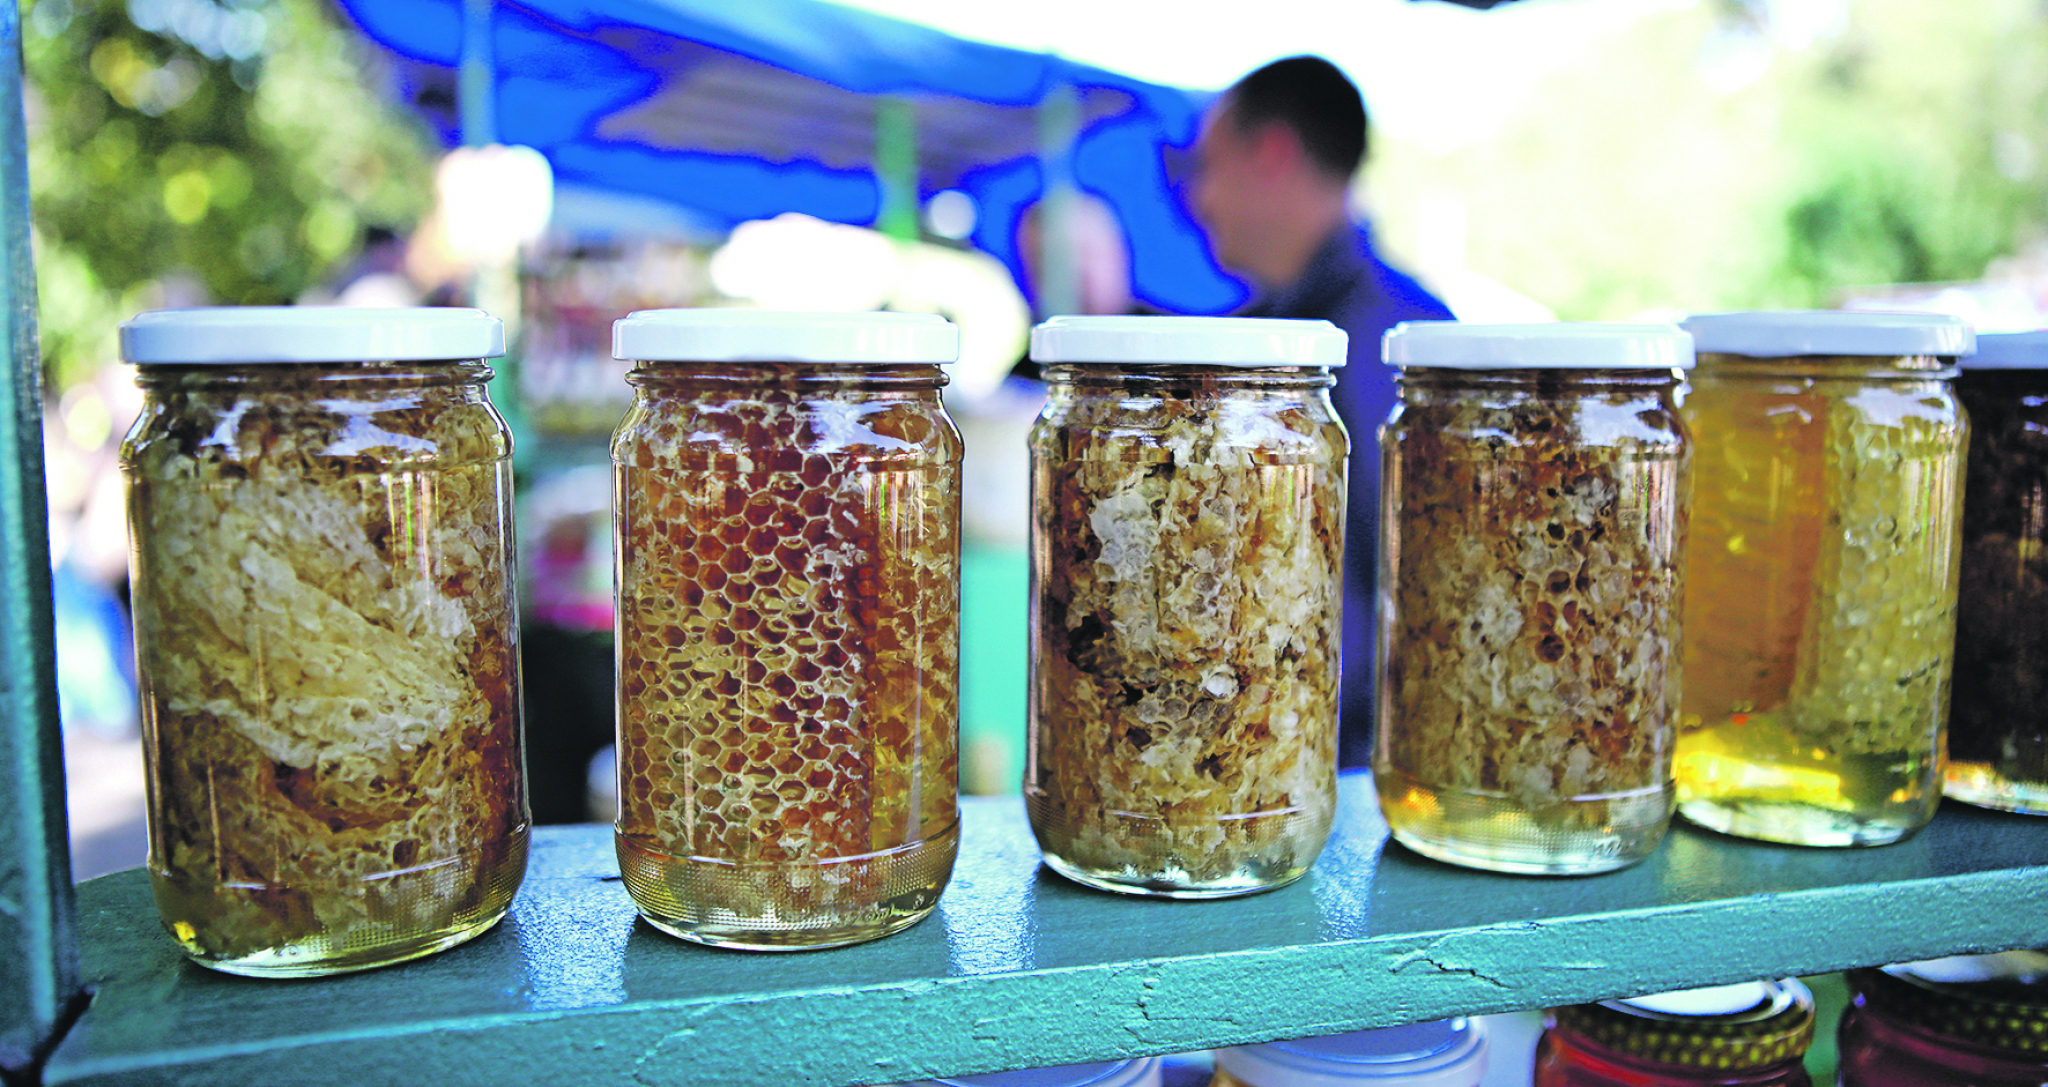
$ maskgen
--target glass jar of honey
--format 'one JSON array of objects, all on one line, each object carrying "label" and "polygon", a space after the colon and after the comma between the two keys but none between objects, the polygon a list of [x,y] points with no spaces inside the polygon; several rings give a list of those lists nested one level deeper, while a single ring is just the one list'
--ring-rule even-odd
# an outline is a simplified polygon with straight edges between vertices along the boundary
[{"label": "glass jar of honey", "polygon": [[1222,897],[1278,887],[1305,874],[1328,838],[1336,802],[1337,696],[1347,438],[1330,402],[1331,370],[1345,362],[1345,334],[1328,322],[1196,317],[1053,318],[1034,330],[1031,350],[1049,385],[1047,402],[1032,432],[1031,654],[1025,798],[1029,819],[1048,866],[1071,879],[1101,889],[1176,897]]},{"label": "glass jar of honey", "polygon": [[1386,361],[1400,367],[1400,402],[1383,430],[1378,725],[1373,766],[1381,806],[1394,838],[1415,851],[1451,863],[1521,874],[1578,874],[1627,866],[1652,853],[1668,828],[1672,807],[1671,757],[1678,698],[1677,655],[1691,449],[1674,402],[1682,368],[1692,365],[1691,341],[1673,325],[1490,325],[1420,322],[1399,325],[1385,337]]},{"label": "glass jar of honey", "polygon": [[1811,1081],[1802,1061],[1815,1033],[1815,1006],[1810,992],[1795,979],[1737,984],[1552,1009],[1536,1050],[1533,1087],[1810,1087]]},{"label": "glass jar of honey", "polygon": [[1837,1028],[1840,1087],[2037,1087],[2048,1080],[2048,951],[2020,950],[1988,955],[1964,956],[1851,971],[1844,975],[1853,997]]},{"label": "glass jar of honey", "polygon": [[486,397],[487,358],[504,353],[501,322],[477,310],[253,308],[146,312],[121,327],[122,357],[137,365],[145,403],[120,452],[128,497],[133,608],[147,776],[150,880],[165,927],[197,963],[231,973],[266,976],[325,975],[413,959],[473,938],[503,917],[525,872],[529,825],[523,769],[509,431]]},{"label": "glass jar of honey", "polygon": [[1943,794],[1978,806],[2048,815],[2048,332],[1979,335],[1976,354],[1964,360],[1955,388],[1971,422],[1965,473],[1954,678]]},{"label": "glass jar of honey", "polygon": [[626,886],[642,916],[655,927],[696,942],[757,950],[827,947],[876,938],[912,924],[929,914],[950,875],[957,849],[960,436],[941,405],[942,365],[957,358],[958,330],[939,316],[896,313],[815,314],[741,310],[658,310],[633,313],[615,324],[615,356],[631,361],[635,401],[614,433],[618,680],[616,845]]},{"label": "glass jar of honey", "polygon": [[1938,804],[1953,655],[1966,422],[1951,385],[1957,357],[1972,351],[1973,331],[1959,319],[1932,314],[1787,312],[1722,314],[1689,319],[1700,360],[1683,408],[1697,444],[1683,658],[1685,685],[1677,758],[1680,813],[1695,824],[1734,835],[1807,846],[1869,846],[1896,841],[1927,823]]}]

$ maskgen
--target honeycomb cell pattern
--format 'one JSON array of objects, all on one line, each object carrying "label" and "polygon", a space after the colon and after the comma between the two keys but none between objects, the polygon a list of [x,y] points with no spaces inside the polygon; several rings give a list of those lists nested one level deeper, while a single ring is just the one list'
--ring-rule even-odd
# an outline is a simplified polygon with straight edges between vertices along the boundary
[{"label": "honeycomb cell pattern", "polygon": [[1655,849],[1671,819],[1673,736],[1679,697],[1675,659],[1680,628],[1690,460],[1667,373],[1464,372],[1404,372],[1400,415],[1384,429],[1382,677],[1374,775],[1390,830],[1401,843],[1437,859],[1495,870],[1557,874],[1599,871],[1638,861]]},{"label": "honeycomb cell pattern", "polygon": [[1860,377],[1872,359],[1814,361],[1831,368],[1827,377],[1790,380],[1697,379],[1684,410],[1700,444],[1684,662],[1686,679],[1677,764],[1681,811],[1696,823],[1747,836],[1811,845],[1869,845],[1896,840],[1927,822],[1939,798],[1940,749],[1951,684],[1965,422],[1944,381]]},{"label": "honeycomb cell pattern", "polygon": [[146,768],[151,790],[149,871],[164,926],[195,961],[227,973],[310,977],[403,961],[461,942],[492,926],[506,911],[524,872],[528,837],[511,546],[512,490],[509,435],[481,391],[489,369],[473,364],[146,368],[140,379],[149,400],[124,449]]},{"label": "honeycomb cell pattern", "polygon": [[927,914],[950,872],[957,825],[958,436],[938,408],[936,367],[924,393],[805,378],[801,367],[776,365],[734,372],[659,364],[635,374],[641,395],[616,438],[619,569],[619,848],[630,891],[650,922],[686,938],[736,946],[824,946],[882,935]]},{"label": "honeycomb cell pattern", "polygon": [[1346,438],[1321,391],[1329,379],[1306,375],[1215,374],[1194,368],[1082,375],[1079,368],[1049,370],[1053,392],[1033,436],[1033,659],[1025,801],[1046,863],[1076,882],[1120,892],[1195,898],[1246,894],[1299,879],[1324,847],[1334,810]]}]

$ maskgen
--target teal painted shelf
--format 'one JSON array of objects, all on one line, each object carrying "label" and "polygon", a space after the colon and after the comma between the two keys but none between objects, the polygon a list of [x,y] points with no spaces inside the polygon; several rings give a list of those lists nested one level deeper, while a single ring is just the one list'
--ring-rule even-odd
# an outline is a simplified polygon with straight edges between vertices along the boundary
[{"label": "teal painted shelf", "polygon": [[1434,863],[1388,842],[1366,776],[1347,775],[1334,841],[1308,878],[1275,893],[1207,903],[1136,899],[1084,890],[1042,870],[1017,797],[968,800],[960,865],[935,914],[911,930],[866,946],[766,956],[689,946],[635,921],[603,826],[541,829],[528,879],[507,921],[475,942],[427,960],[363,974],[311,981],[260,981],[222,976],[185,964],[158,929],[143,872],[132,869],[78,887],[83,967],[94,1001],[45,1067],[48,1084],[332,1084],[851,1085],[1171,1052],[1735,981],[2048,943],[2048,822],[1946,804],[1931,827],[1903,844],[1862,851],[1800,850],[1676,828],[1653,859],[1618,873],[1566,879],[1496,876]]}]

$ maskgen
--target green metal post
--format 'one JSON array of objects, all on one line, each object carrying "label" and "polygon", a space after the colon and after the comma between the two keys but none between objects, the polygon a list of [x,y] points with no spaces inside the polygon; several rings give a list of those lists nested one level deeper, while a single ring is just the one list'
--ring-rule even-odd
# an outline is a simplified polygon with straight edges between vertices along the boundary
[{"label": "green metal post", "polygon": [[[510,266],[488,262],[474,271],[471,287],[473,304],[500,318],[505,324],[508,354],[495,362],[489,395],[514,435],[515,463],[524,468],[535,453],[522,389],[523,311],[516,257]],[[496,0],[464,0],[458,83],[458,106],[461,141],[465,147],[486,147],[498,142],[495,115],[495,61],[493,37],[493,15]]]},{"label": "green metal post", "polygon": [[458,102],[460,135],[464,146],[481,147],[496,142],[493,50],[491,37],[493,0],[464,0],[460,63],[458,71]]},{"label": "green metal post", "polygon": [[881,198],[876,227],[882,233],[899,241],[916,241],[919,236],[919,191],[918,138],[915,105],[909,100],[889,95],[877,103],[875,144],[876,172],[881,188]]},{"label": "green metal post", "polygon": [[43,1053],[80,989],[55,680],[55,657],[41,422],[43,402],[35,317],[36,302],[29,234],[20,5],[0,3],[0,263],[0,316],[12,357],[11,373],[0,385],[0,1075],[23,1076]]}]

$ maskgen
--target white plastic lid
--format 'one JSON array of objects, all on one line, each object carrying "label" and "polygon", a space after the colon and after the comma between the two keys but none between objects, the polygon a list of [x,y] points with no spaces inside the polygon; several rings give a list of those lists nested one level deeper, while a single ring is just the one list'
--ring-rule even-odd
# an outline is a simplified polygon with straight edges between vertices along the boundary
[{"label": "white plastic lid", "polygon": [[1258,318],[1155,316],[1059,316],[1046,320],[1031,330],[1030,358],[1038,363],[1204,365],[1246,368],[1271,367],[1342,367],[1346,361],[1348,334],[1330,321]]},{"label": "white plastic lid", "polygon": [[142,313],[120,326],[121,358],[136,364],[257,364],[416,360],[470,360],[505,355],[503,323],[481,310],[461,308],[251,307],[169,309]]},{"label": "white plastic lid", "polygon": [[928,1083],[956,1087],[1159,1087],[1162,1076],[1162,1061],[1156,1057],[1115,1062],[1061,1066],[934,1080]]},{"label": "white plastic lid", "polygon": [[1260,1087],[1355,1087],[1364,1083],[1383,1087],[1475,1087],[1481,1080],[1487,1064],[1487,1042],[1484,1024],[1477,1020],[1459,1018],[1397,1027],[1216,1050],[1215,1065],[1243,1083]]},{"label": "white plastic lid", "polygon": [[1761,980],[1628,998],[1618,1002],[1671,1016],[1729,1016],[1749,1011],[1765,1003],[1772,995],[1772,988]]},{"label": "white plastic lid", "polygon": [[1961,318],[1942,314],[1907,312],[1809,310],[1739,312],[1690,316],[1681,325],[1693,335],[1697,351],[1760,357],[1785,357],[1807,355],[1862,355],[1888,357],[1970,355],[1975,348],[1974,328]]},{"label": "white plastic lid", "polygon": [[960,333],[954,324],[935,314],[888,312],[811,312],[716,308],[637,310],[613,323],[613,357],[622,360],[761,362],[810,362],[944,364],[958,361]]},{"label": "white plastic lid", "polygon": [[1962,361],[1961,368],[1970,370],[2023,369],[2048,369],[2048,330],[2012,333],[1978,334],[1975,341],[1975,354]]},{"label": "white plastic lid", "polygon": [[1473,324],[1450,321],[1406,321],[1387,331],[1382,340],[1382,357],[1390,365],[1466,369],[1685,369],[1694,365],[1692,338],[1675,325],[1650,323],[1591,323]]}]

